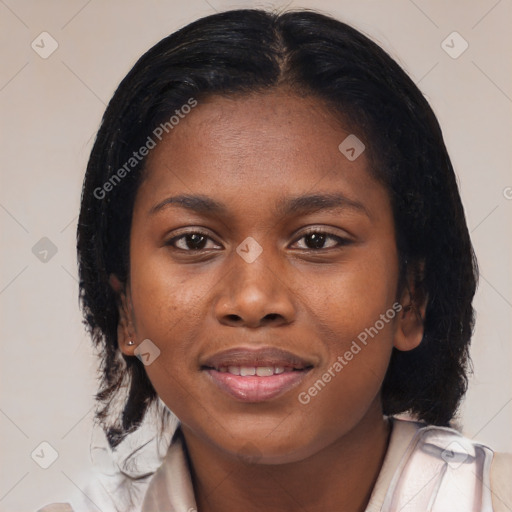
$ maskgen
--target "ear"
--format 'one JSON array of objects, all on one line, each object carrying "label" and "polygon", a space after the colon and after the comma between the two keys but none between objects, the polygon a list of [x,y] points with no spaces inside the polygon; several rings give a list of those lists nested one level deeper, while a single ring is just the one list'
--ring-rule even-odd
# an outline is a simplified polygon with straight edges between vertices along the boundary
[{"label": "ear", "polygon": [[115,274],[111,274],[109,277],[109,284],[116,294],[118,306],[119,317],[117,331],[118,346],[122,353],[128,356],[134,356],[134,352],[137,345],[135,342],[135,332],[133,327],[134,323],[133,318],[133,310],[130,297],[129,285],[124,285]]},{"label": "ear", "polygon": [[395,333],[394,347],[402,351],[408,351],[418,347],[423,338],[424,332],[424,324],[428,297],[421,287],[421,283],[423,279],[424,268],[424,264],[421,263],[407,270],[407,276],[400,299],[400,303],[402,308],[398,315],[398,322],[397,329]]}]

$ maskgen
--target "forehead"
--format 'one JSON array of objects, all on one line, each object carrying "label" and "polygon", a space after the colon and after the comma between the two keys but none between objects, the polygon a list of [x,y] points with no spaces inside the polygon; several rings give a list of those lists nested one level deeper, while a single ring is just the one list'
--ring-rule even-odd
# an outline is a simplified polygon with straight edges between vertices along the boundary
[{"label": "forehead", "polygon": [[[174,127],[150,153],[146,162],[146,178],[140,189],[144,197],[153,202],[170,193],[202,193],[233,201],[237,199],[265,201],[287,194],[294,195],[320,191],[325,192],[341,186],[345,195],[349,196],[381,187],[368,173],[368,162],[365,151],[352,161],[338,148],[349,136],[354,137],[341,115],[334,115],[322,101],[312,96],[303,97],[287,92],[277,91],[232,97],[212,96],[202,101]],[[365,137],[358,132],[358,139]]]}]

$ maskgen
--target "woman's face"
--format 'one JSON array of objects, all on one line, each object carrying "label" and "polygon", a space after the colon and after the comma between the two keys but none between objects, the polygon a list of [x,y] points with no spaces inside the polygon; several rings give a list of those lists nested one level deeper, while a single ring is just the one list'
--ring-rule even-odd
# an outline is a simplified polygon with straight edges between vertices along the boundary
[{"label": "woman's face", "polygon": [[130,272],[119,331],[119,345],[127,356],[135,353],[126,340],[134,339],[144,353],[145,369],[158,395],[182,422],[183,430],[232,455],[243,453],[249,445],[256,447],[262,462],[275,463],[300,460],[324,448],[370,418],[382,418],[379,393],[393,347],[412,348],[411,334],[402,324],[404,312],[397,313],[398,258],[390,200],[384,187],[370,176],[366,154],[352,139],[337,147],[351,134],[336,122],[318,100],[277,92],[232,98],[213,97],[200,103],[150,153],[147,160],[147,175],[136,195],[130,241]]}]

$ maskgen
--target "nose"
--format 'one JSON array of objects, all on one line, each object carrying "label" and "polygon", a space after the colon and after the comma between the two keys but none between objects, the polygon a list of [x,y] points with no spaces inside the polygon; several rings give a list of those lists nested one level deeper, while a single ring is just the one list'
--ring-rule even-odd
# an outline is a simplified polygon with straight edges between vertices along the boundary
[{"label": "nose", "polygon": [[222,281],[222,287],[215,305],[215,315],[218,321],[224,325],[254,328],[266,325],[278,326],[292,323],[296,315],[296,310],[293,298],[293,292],[285,280],[285,274],[277,271],[277,267],[261,255],[255,262],[248,263],[241,259],[238,255],[234,254],[235,263]]}]

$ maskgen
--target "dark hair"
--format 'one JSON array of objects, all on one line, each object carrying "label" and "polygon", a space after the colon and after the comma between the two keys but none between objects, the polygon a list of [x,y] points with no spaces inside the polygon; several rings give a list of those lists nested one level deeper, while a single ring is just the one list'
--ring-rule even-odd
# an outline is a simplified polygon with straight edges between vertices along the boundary
[{"label": "dark hair", "polygon": [[[294,93],[312,95],[327,104],[367,143],[373,173],[389,191],[393,210],[402,275],[413,275],[415,298],[428,297],[423,339],[418,348],[404,353],[394,349],[382,389],[383,411],[389,415],[408,411],[428,423],[445,426],[452,419],[467,388],[468,348],[474,321],[472,302],[476,286],[477,268],[454,173],[435,114],[415,84],[383,49],[355,29],[328,16],[309,11],[275,13],[258,10],[234,10],[202,18],[163,39],[140,58],[119,86],[107,108],[90,157],[84,183],[77,237],[81,298],[85,319],[102,359],[97,418],[102,421],[112,447],[139,426],[147,409],[158,397],[138,358],[122,356],[117,344],[118,302],[107,280],[112,272],[124,282],[128,276],[130,231],[133,203],[144,165],[143,159],[116,181],[114,176],[146,141],[156,127],[192,98],[199,102],[207,95],[239,95],[286,87]],[[120,416],[114,425],[105,422],[124,381],[129,384]]]}]

